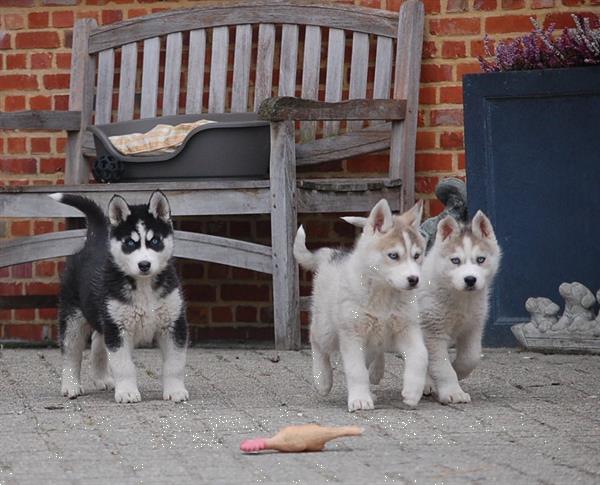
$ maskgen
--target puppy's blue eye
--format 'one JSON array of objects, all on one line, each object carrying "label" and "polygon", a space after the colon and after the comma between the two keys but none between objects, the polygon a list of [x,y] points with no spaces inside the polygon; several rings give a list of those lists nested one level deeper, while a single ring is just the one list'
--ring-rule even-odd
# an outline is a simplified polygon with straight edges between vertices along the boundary
[{"label": "puppy's blue eye", "polygon": [[154,237],[155,238],[152,238],[150,242],[151,244],[151,245],[155,246],[159,244],[159,242],[160,242],[158,238]]},{"label": "puppy's blue eye", "polygon": [[485,262],[486,258],[481,256],[479,258],[478,256],[476,260],[478,264],[481,264]]},{"label": "puppy's blue eye", "polygon": [[451,258],[450,261],[455,265],[459,265],[461,261],[460,262],[460,258],[453,257],[455,258]]},{"label": "puppy's blue eye", "polygon": [[135,247],[136,244],[134,240],[130,238],[126,240],[125,243],[128,248],[132,248]]},{"label": "puppy's blue eye", "polygon": [[388,252],[388,257],[393,260],[398,260],[399,256],[400,255],[396,252],[390,252],[389,254]]}]

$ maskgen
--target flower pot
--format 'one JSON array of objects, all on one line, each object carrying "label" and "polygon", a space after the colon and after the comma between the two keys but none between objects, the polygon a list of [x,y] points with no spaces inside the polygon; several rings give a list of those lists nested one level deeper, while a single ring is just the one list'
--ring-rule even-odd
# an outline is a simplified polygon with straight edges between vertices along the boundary
[{"label": "flower pot", "polygon": [[490,318],[484,343],[488,345],[516,345],[510,325],[529,321],[524,303],[530,296],[547,296],[558,301],[557,288],[561,282],[577,280],[596,292],[600,285],[600,66],[578,68],[519,71],[467,75],[464,80],[465,136],[467,182],[470,214],[480,208],[490,216],[504,254],[500,272],[491,297]]}]

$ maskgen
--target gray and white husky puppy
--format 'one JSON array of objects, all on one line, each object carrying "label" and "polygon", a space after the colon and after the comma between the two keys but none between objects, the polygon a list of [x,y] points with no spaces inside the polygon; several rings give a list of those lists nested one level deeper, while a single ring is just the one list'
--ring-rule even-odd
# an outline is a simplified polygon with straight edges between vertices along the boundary
[{"label": "gray and white husky puppy", "polygon": [[[426,394],[433,393],[441,403],[470,403],[470,395],[462,390],[458,381],[468,376],[480,361],[482,335],[488,312],[489,291],[500,264],[501,253],[491,221],[479,210],[469,224],[461,225],[450,215],[439,221],[434,243],[423,264],[421,285],[418,290],[420,317],[429,356],[428,381],[425,390]],[[452,344],[456,345],[456,357],[452,363],[449,357],[448,348]]]},{"label": "gray and white husky puppy", "polygon": [[405,361],[405,368],[402,394],[404,403],[415,407],[422,395],[426,378],[427,354],[419,324],[415,290],[419,282],[425,243],[418,230],[421,221],[422,207],[421,202],[400,216],[393,216],[387,201],[382,199],[372,210],[368,218],[346,218],[351,223],[359,222],[363,229],[352,251],[348,252],[326,248],[311,252],[305,246],[306,235],[302,225],[298,230],[294,245],[294,255],[302,267],[314,272],[310,335],[312,351],[314,383],[319,394],[326,395],[332,387],[331,353],[340,350],[347,382],[349,411],[366,410],[375,408],[369,383],[377,384],[384,375],[384,349],[401,352]]},{"label": "gray and white husky puppy", "polygon": [[163,357],[163,396],[164,400],[183,401],[188,399],[188,392],[183,384],[186,348],[188,337],[184,303],[179,281],[173,262],[173,229],[169,203],[163,192],[155,191],[145,205],[130,205],[121,197],[115,194],[109,203],[107,219],[100,207],[90,199],[75,195],[58,193],[50,195],[53,199],[76,208],[86,214],[87,230],[85,245],[79,252],[68,258],[62,279],[60,297],[60,337],[64,363],[62,374],[62,394],[72,399],[84,393],[80,377],[82,355],[88,339],[92,333],[91,357],[93,385],[102,389],[115,387],[115,400],[120,403],[140,402],[141,398],[136,379],[136,372],[131,353],[134,346],[157,341]]}]

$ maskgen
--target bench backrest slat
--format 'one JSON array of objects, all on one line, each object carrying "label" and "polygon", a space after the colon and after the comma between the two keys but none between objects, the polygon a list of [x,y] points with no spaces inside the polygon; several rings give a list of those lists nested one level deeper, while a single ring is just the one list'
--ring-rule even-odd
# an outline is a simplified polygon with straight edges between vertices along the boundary
[{"label": "bench backrest slat", "polygon": [[152,38],[144,41],[143,54],[142,79],[140,117],[145,118],[156,116],[157,108],[160,52],[160,38]]},{"label": "bench backrest slat", "polygon": [[225,110],[225,100],[227,84],[227,75],[229,48],[229,29],[226,27],[218,27],[213,29],[211,59],[208,111],[209,113],[223,113]]},{"label": "bench backrest slat", "polygon": [[373,92],[373,99],[389,99],[390,95],[393,60],[393,43],[392,39],[380,36],[377,39],[377,44]]},{"label": "bench backrest slat", "polygon": [[282,28],[281,48],[280,53],[279,83],[278,96],[295,96],[298,49],[299,30],[297,25],[284,24]]},{"label": "bench backrest slat", "polygon": [[137,43],[134,42],[123,46],[121,53],[120,73],[118,99],[118,104],[117,121],[127,121],[132,120],[134,116],[137,70]]},{"label": "bench backrest slat", "polygon": [[162,115],[173,115],[178,114],[179,103],[180,83],[182,59],[182,33],[172,33],[167,36],[165,64]]},{"label": "bench backrest slat", "polygon": [[232,90],[231,112],[248,112],[248,96],[250,80],[250,69],[252,49],[252,26],[248,24],[246,25],[237,25],[236,30]]},{"label": "bench backrest slat", "polygon": [[189,49],[189,53],[187,69],[187,78],[186,101],[185,110],[186,114],[194,114],[202,112],[204,85],[205,63],[206,39],[206,31],[202,29],[190,31]]},{"label": "bench backrest slat", "polygon": [[[320,78],[319,80],[321,61],[321,47],[322,43],[321,28],[317,26],[306,26],[303,59],[301,97],[306,99],[318,100]],[[301,141],[309,141],[315,138],[317,126],[317,122],[302,122],[300,130]]]},{"label": "bench backrest slat", "polygon": [[113,90],[114,72],[115,54],[114,49],[110,49],[100,52],[98,63],[98,76],[96,96],[95,115],[95,124],[106,124],[111,122],[112,104]]},{"label": "bench backrest slat", "polygon": [[272,96],[272,80],[276,35],[275,26],[272,24],[260,24],[259,28],[257,48],[256,74],[255,85],[254,103],[253,107],[254,111],[258,110],[260,104],[263,100]]},{"label": "bench backrest slat", "polygon": [[[360,99],[366,97],[369,60],[369,36],[362,33],[353,33],[352,52],[350,66],[349,99]],[[361,121],[348,122],[348,129],[352,131],[361,128],[364,123]]]},{"label": "bench backrest slat", "polygon": [[[325,86],[325,101],[332,102],[339,102],[342,98],[343,79],[344,69],[345,41],[345,34],[343,30],[337,29],[329,29],[327,57],[327,68]],[[339,121],[332,121],[324,123],[324,136],[336,135],[339,131]]]}]

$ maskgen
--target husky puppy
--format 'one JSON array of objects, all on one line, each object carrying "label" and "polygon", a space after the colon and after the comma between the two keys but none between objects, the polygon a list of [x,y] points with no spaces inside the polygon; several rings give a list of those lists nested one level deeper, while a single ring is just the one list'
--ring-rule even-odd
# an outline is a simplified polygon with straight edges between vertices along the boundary
[{"label": "husky puppy", "polygon": [[130,205],[121,197],[115,194],[109,203],[107,219],[100,207],[92,201],[81,196],[58,193],[50,195],[53,199],[76,208],[87,216],[87,235],[84,247],[79,252],[68,258],[62,281],[60,297],[60,335],[64,364],[62,374],[62,394],[72,399],[84,393],[80,378],[82,354],[89,336],[93,331],[91,351],[92,376],[95,386],[104,389],[115,387],[115,400],[120,403],[140,402],[141,398],[137,385],[135,368],[131,353],[133,346],[157,341],[163,357],[163,396],[164,400],[183,401],[189,398],[183,381],[187,340],[187,327],[184,304],[178,278],[172,261],[174,236],[168,200],[162,192],[156,190],[151,196],[147,205]]},{"label": "husky puppy", "polygon": [[[488,302],[489,290],[500,263],[501,254],[491,222],[482,212],[478,211],[470,225],[460,226],[452,216],[447,216],[439,222],[434,243],[423,264],[422,277],[423,281],[418,290],[420,317],[429,356],[428,381],[425,390],[426,395],[433,392],[441,403],[470,403],[470,395],[461,389],[458,381],[468,376],[478,364],[481,353],[481,340],[488,313]],[[453,342],[456,346],[456,359],[451,363],[447,349]]]},{"label": "husky puppy", "polygon": [[[369,383],[378,383],[383,375],[385,349],[401,352],[404,357],[405,366],[402,396],[407,405],[415,407],[421,397],[425,383],[427,364],[427,354],[419,324],[415,289],[418,285],[425,243],[418,231],[423,207],[420,203],[401,216],[393,217],[387,201],[381,200],[362,223],[363,231],[352,251],[348,253],[324,247],[313,253],[307,249],[305,243],[306,236],[302,225],[298,230],[294,245],[294,255],[302,267],[315,272],[311,314],[310,338],[312,349],[314,383],[319,394],[326,395],[332,387],[332,369],[330,358],[332,352],[339,350],[342,357],[348,391],[348,408],[350,412],[373,409],[374,405]],[[353,224],[363,218],[347,218]]]}]

